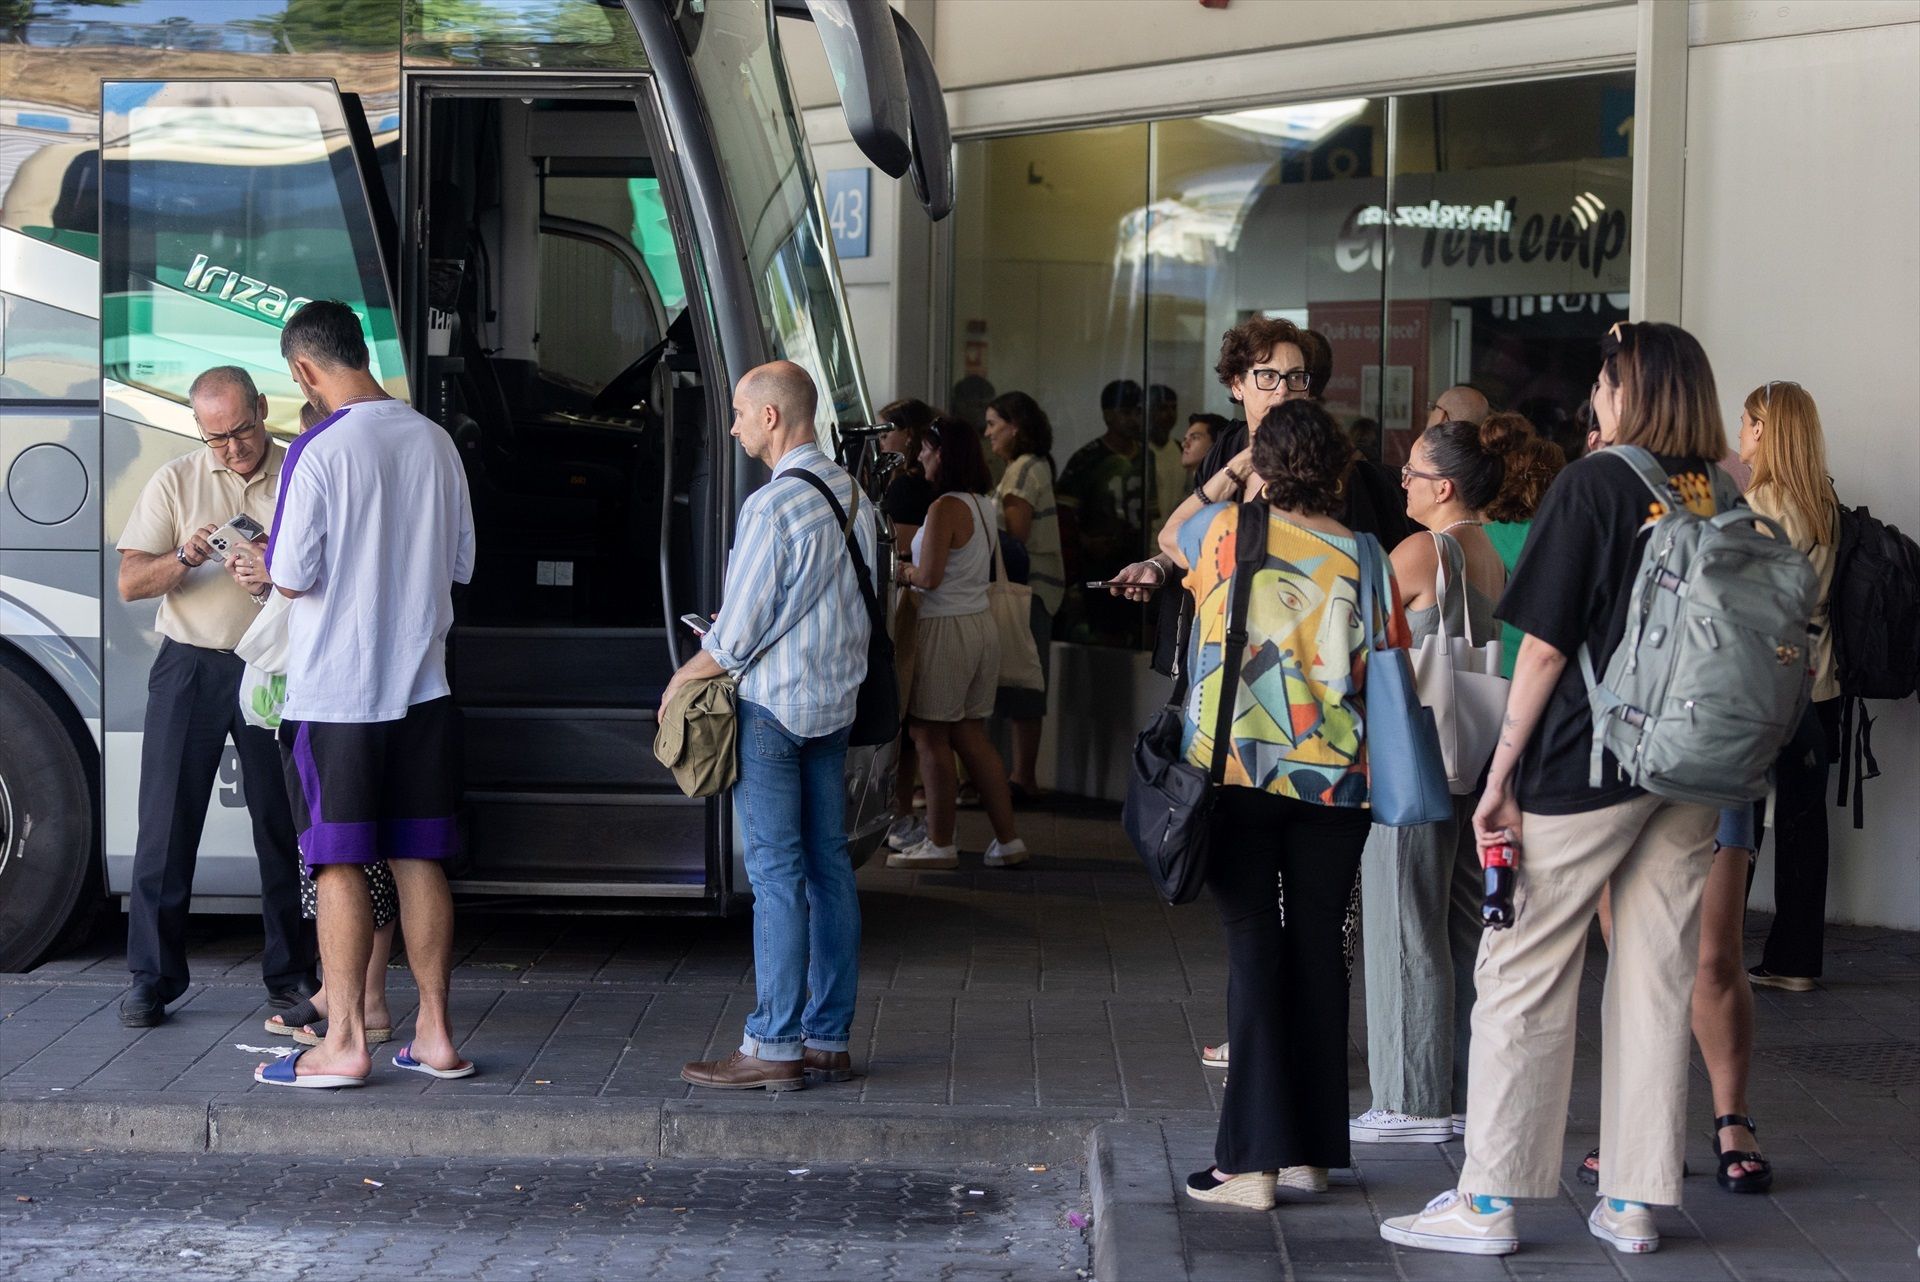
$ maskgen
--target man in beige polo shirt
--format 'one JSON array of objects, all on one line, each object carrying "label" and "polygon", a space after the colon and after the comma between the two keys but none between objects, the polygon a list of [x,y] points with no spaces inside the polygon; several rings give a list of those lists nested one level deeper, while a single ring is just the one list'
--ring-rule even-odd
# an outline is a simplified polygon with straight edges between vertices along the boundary
[{"label": "man in beige polo shirt", "polygon": [[244,368],[220,365],[201,373],[188,391],[195,422],[205,445],[161,467],[143,488],[118,544],[122,558],[117,586],[124,601],[160,598],[155,627],[163,639],[149,678],[138,805],[139,828],[129,909],[128,962],[134,985],[120,1008],[121,1023],[129,1027],[156,1026],[189,983],[185,936],[195,864],[211,790],[225,743],[230,736],[239,755],[260,874],[264,943],[262,969],[270,1006],[284,1010],[314,991],[315,946],[312,926],[301,919],[295,832],[273,733],[245,724],[237,694],[244,665],[232,652],[267,596],[254,596],[216,559],[206,538],[239,512],[267,527],[275,512],[284,447],[265,430],[267,403]]}]

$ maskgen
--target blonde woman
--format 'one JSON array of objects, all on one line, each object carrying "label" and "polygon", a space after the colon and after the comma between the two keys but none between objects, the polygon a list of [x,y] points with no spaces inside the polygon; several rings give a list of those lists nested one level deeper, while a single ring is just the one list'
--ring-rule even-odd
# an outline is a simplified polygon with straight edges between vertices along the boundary
[{"label": "blonde woman", "polygon": [[1824,796],[1838,732],[1839,693],[1829,620],[1829,596],[1836,557],[1838,502],[1827,471],[1822,427],[1814,398],[1796,382],[1770,381],[1745,397],[1738,447],[1740,458],[1753,469],[1748,504],[1783,524],[1795,548],[1808,555],[1820,577],[1822,591],[1812,619],[1818,630],[1814,644],[1811,702],[1797,733],[1776,762],[1774,819],[1776,915],[1759,965],[1748,972],[1753,984],[1791,991],[1808,991],[1821,973],[1829,852]]}]

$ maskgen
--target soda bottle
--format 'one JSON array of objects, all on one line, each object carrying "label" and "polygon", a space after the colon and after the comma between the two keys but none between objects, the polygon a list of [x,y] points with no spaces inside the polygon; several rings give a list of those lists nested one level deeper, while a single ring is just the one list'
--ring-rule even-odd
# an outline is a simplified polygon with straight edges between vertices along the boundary
[{"label": "soda bottle", "polygon": [[1484,895],[1481,916],[1483,927],[1490,929],[1504,929],[1513,925],[1516,915],[1514,892],[1519,852],[1516,845],[1504,843],[1484,848],[1483,855]]}]

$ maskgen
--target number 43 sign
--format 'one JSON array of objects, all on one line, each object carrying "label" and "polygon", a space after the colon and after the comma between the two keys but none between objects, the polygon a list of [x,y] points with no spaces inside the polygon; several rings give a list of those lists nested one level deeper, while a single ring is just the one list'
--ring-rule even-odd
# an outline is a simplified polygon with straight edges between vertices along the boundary
[{"label": "number 43 sign", "polygon": [[871,170],[865,167],[826,171],[825,194],[828,216],[837,255],[842,259],[866,258],[869,254],[869,201]]}]

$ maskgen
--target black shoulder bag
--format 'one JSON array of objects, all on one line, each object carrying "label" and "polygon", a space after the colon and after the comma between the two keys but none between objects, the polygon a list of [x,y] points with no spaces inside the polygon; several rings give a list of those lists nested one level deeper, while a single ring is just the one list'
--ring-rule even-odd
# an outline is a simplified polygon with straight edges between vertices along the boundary
[{"label": "black shoulder bag", "polygon": [[[851,561],[870,619],[867,672],[857,693],[855,718],[849,732],[849,746],[858,747],[892,743],[898,735],[901,722],[900,693],[895,667],[893,642],[866,563],[858,545],[855,525],[824,480],[806,468],[795,468],[793,473],[814,486],[829,503],[844,534]],[[858,510],[858,488],[856,483],[854,506]]]},{"label": "black shoulder bag", "polygon": [[1183,708],[1188,686],[1185,636],[1179,638],[1173,690],[1169,700],[1137,737],[1132,755],[1122,819],[1126,833],[1142,859],[1155,888],[1169,904],[1187,904],[1199,896],[1206,877],[1213,835],[1213,803],[1224,774],[1244,651],[1248,638],[1246,622],[1254,575],[1266,555],[1267,505],[1257,501],[1240,505],[1236,535],[1236,569],[1230,589],[1228,620],[1210,769],[1203,771],[1182,758]]}]

